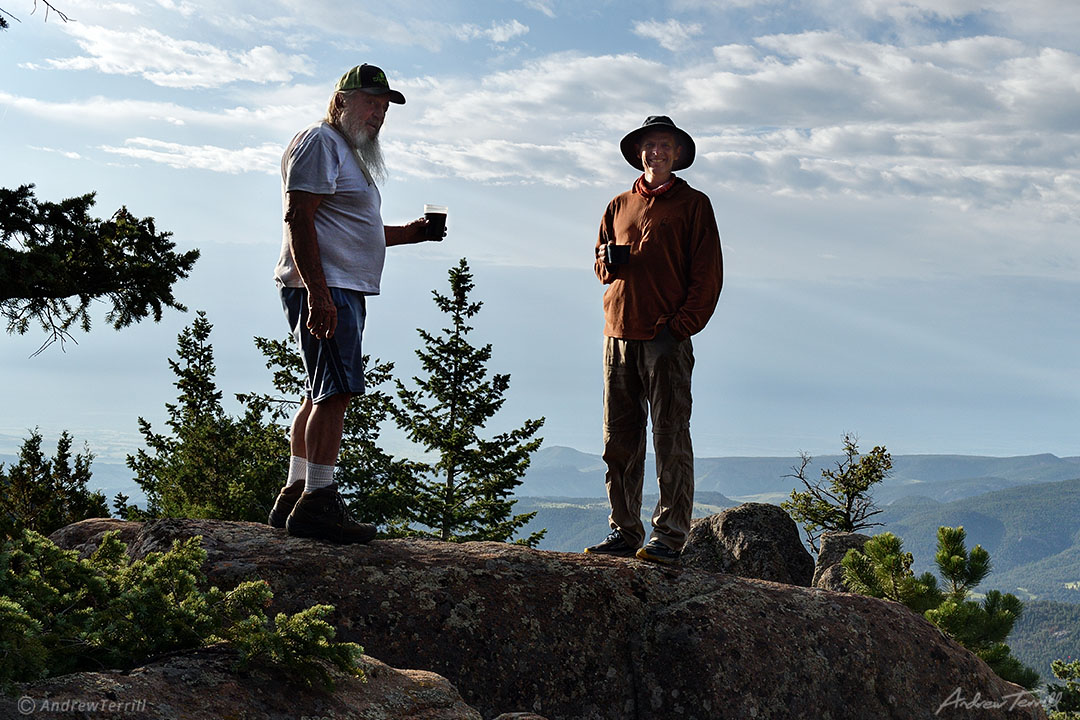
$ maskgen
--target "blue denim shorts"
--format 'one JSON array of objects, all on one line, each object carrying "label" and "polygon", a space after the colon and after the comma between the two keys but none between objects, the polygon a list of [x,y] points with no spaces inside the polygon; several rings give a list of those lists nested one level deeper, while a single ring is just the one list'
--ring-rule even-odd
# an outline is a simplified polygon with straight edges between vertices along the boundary
[{"label": "blue denim shorts", "polygon": [[365,390],[361,342],[366,316],[366,300],[364,294],[357,291],[330,287],[329,291],[337,309],[337,324],[333,337],[326,339],[316,339],[306,327],[308,316],[308,291],[304,288],[280,287],[282,302],[293,337],[298,343],[307,377],[305,392],[315,404],[333,395],[342,393],[362,394]]}]

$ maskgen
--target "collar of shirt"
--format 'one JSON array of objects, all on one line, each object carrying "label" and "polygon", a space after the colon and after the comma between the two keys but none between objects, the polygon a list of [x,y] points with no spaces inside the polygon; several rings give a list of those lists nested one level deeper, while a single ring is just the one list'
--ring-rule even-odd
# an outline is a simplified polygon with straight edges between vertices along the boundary
[{"label": "collar of shirt", "polygon": [[672,175],[665,183],[654,188],[648,188],[645,183],[644,174],[637,179],[634,185],[634,191],[645,197],[653,197],[661,195],[672,188],[676,180],[676,176]]}]

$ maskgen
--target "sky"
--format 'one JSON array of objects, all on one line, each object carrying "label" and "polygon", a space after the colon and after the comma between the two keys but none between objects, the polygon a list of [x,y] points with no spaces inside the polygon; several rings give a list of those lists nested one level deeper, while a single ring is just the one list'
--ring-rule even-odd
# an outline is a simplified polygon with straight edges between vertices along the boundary
[{"label": "sky", "polygon": [[[394,364],[403,381],[419,372],[417,328],[445,327],[430,292],[447,287],[447,269],[467,257],[484,307],[474,321],[473,341],[494,346],[490,370],[512,375],[507,403],[491,424],[498,431],[543,415],[545,443],[598,453],[601,437],[602,287],[592,273],[593,244],[606,203],[636,180],[617,143],[651,114],[669,114],[697,143],[696,163],[678,174],[711,197],[722,237],[726,284],[710,325],[695,338],[693,444],[701,456],[785,456],[838,453],[845,432],[897,454],[1080,455],[1080,171],[1080,4],[1055,0],[669,0],[601,2],[551,0],[366,2],[193,0],[54,0],[69,22],[30,0],[0,0],[12,26],[0,35],[0,187],[35,183],[37,198],[50,201],[96,191],[95,215],[105,218],[122,206],[172,232],[179,251],[198,247],[203,255],[175,295],[189,310],[113,332],[97,307],[92,331],[34,357],[43,335],[0,335],[0,453],[13,453],[34,427],[51,443],[65,429],[103,460],[119,461],[142,445],[138,417],[160,430],[176,391],[168,365],[180,333],[202,309],[212,323],[218,384],[236,413],[233,393],[270,390],[270,377],[253,337],[284,338],[286,329],[271,274],[281,245],[280,154],[292,136],[322,115],[335,80],[362,61],[381,66],[408,103],[391,107],[381,135],[391,177],[382,185],[384,221],[398,225],[422,214],[424,202],[450,207],[446,241],[389,250],[381,295],[370,302],[365,351]],[[392,453],[416,452],[389,427],[383,437]]]}]

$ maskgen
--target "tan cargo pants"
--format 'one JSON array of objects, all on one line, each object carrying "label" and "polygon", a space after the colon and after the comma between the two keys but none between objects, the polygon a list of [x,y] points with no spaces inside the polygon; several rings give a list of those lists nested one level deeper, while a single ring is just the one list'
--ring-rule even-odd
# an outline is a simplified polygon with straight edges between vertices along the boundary
[{"label": "tan cargo pants", "polygon": [[611,508],[610,527],[619,530],[628,544],[640,546],[646,538],[640,516],[644,476],[647,418],[651,415],[660,498],[652,516],[652,539],[657,539],[673,550],[681,550],[689,530],[694,496],[694,463],[689,426],[691,413],[691,376],[694,363],[691,339],[678,341],[662,333],[657,339],[642,341],[605,337],[604,358],[604,460],[607,464],[606,487]]}]

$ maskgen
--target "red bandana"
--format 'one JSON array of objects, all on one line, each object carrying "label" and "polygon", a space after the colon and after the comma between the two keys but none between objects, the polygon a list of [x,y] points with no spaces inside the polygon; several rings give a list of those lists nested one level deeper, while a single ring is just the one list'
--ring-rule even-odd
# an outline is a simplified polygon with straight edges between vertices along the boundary
[{"label": "red bandana", "polygon": [[645,197],[654,197],[662,194],[669,190],[673,186],[676,179],[674,175],[666,182],[661,185],[654,188],[648,188],[645,183],[644,178],[642,174],[635,183],[634,190]]}]

